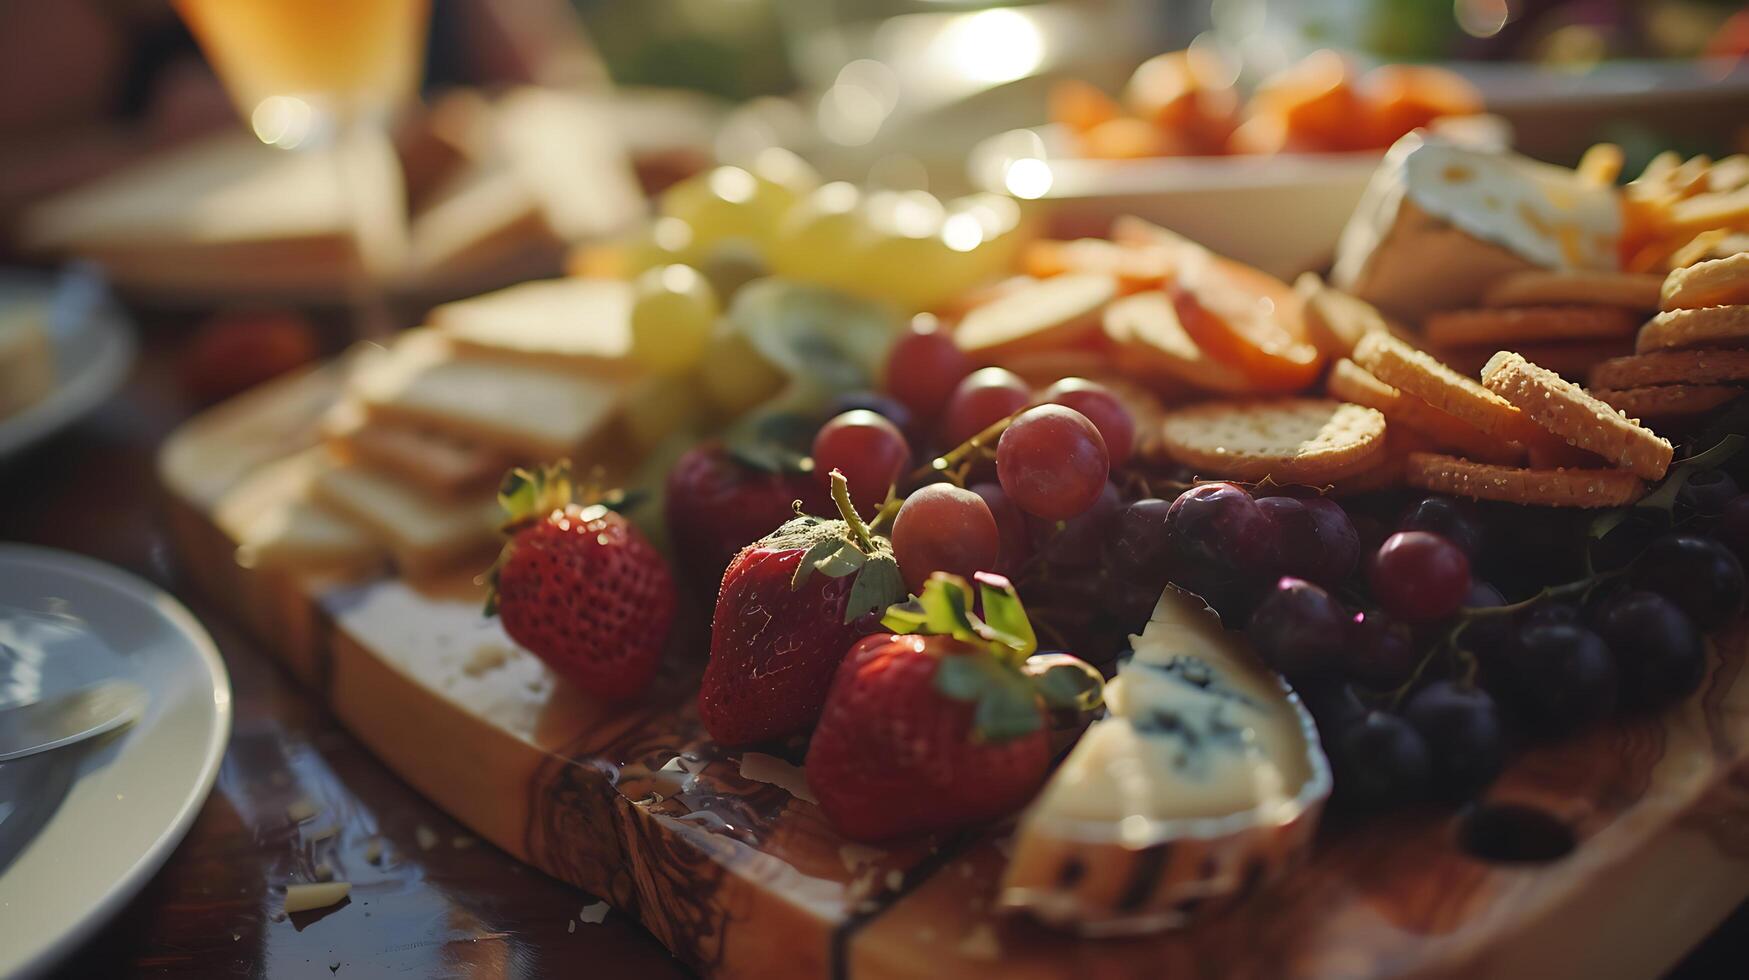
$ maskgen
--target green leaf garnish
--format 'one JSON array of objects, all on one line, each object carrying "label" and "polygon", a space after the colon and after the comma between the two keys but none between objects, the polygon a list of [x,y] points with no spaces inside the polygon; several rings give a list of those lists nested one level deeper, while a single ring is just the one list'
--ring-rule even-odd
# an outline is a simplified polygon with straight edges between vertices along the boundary
[{"label": "green leaf garnish", "polygon": [[1052,709],[1087,711],[1098,707],[1103,702],[1103,678],[1092,666],[1076,658],[1061,654],[1042,654],[1030,658],[1025,665],[1026,672],[1032,678],[1034,687]]}]

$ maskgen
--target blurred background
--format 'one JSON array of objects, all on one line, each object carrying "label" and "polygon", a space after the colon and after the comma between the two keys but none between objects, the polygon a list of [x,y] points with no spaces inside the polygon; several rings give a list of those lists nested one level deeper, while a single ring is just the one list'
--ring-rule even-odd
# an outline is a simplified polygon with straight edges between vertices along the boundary
[{"label": "blurred background", "polygon": [[[661,201],[666,188],[722,164],[746,168],[803,196],[830,180],[914,195],[868,202],[901,235],[968,210],[959,228],[966,249],[1014,224],[988,195],[1019,203],[1055,235],[1101,233],[1113,214],[1139,213],[1283,277],[1321,265],[1385,146],[1411,127],[1459,122],[1465,138],[1569,165],[1599,140],[1622,147],[1626,181],[1662,150],[1719,157],[1749,148],[1749,12],[1729,0],[1080,0],[1005,4],[920,0],[0,0],[0,261],[44,269],[80,260],[138,309],[340,311],[346,326],[258,359],[264,364],[415,323],[431,304],[559,272],[621,276],[713,246],[716,189]],[[200,389],[216,395],[258,378],[241,371]],[[763,251],[738,273],[743,279],[774,263]]]}]

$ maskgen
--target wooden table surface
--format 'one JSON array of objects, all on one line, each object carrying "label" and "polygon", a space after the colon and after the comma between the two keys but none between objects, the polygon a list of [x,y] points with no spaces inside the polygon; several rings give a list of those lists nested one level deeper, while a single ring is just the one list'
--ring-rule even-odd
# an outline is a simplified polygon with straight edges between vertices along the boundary
[{"label": "wooden table surface", "polygon": [[[0,539],[66,548],[125,567],[177,594],[207,626],[225,657],[235,694],[233,732],[216,785],[188,836],[142,893],[90,944],[65,964],[59,977],[457,977],[528,978],[560,975],[662,978],[686,973],[635,921],[611,911],[600,925],[577,921],[594,898],[528,868],[473,838],[370,756],[245,635],[188,586],[167,539],[153,468],[154,449],[163,437],[197,408],[176,386],[175,349],[188,324],[179,317],[154,317],[145,325],[141,360],[123,393],[76,427],[18,459],[0,465]],[[355,853],[372,834],[380,835],[390,856],[342,908],[275,921],[275,888],[311,860],[310,827],[326,821],[343,825],[345,846]],[[1749,906],[1744,906],[1674,973],[1679,977],[1749,976]],[[300,830],[286,811],[304,800],[322,811]]]}]

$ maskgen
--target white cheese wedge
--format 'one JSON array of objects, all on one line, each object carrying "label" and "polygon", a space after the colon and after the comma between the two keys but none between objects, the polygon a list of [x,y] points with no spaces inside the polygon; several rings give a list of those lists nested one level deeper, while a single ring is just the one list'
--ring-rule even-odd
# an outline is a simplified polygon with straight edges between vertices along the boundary
[{"label": "white cheese wedge", "polygon": [[46,397],[54,387],[55,375],[54,351],[46,327],[47,308],[43,304],[31,302],[16,304],[0,309],[0,419],[4,419],[29,407]]},{"label": "white cheese wedge", "polygon": [[362,466],[352,465],[325,469],[313,482],[314,499],[360,525],[390,551],[404,577],[424,578],[445,571],[465,559],[473,559],[487,551],[498,539],[498,527],[504,515],[494,498],[482,498],[453,502],[436,499],[388,475]]},{"label": "white cheese wedge", "polygon": [[1092,724],[1022,819],[1000,893],[1003,906],[1088,935],[1132,934],[1176,927],[1204,911],[1241,899],[1290,868],[1307,849],[1332,782],[1311,719],[1281,681],[1258,664],[1238,636],[1224,632],[1200,600],[1168,588],[1142,635],[1133,638],[1136,655],[1107,687],[1108,717]]},{"label": "white cheese wedge", "polygon": [[328,412],[323,421],[324,434],[330,448],[343,460],[363,463],[389,473],[441,498],[456,499],[496,487],[503,475],[516,461],[506,454],[426,428],[380,421],[367,421],[363,407],[354,402],[341,402]]},{"label": "white cheese wedge", "polygon": [[317,476],[335,465],[326,451],[319,446],[257,467],[224,493],[213,509],[215,523],[238,545],[237,560],[250,567],[317,572],[358,573],[379,568],[386,563],[387,551],[367,530],[313,500],[312,491]]},{"label": "white cheese wedge", "polygon": [[1396,315],[1415,320],[1432,311],[1475,304],[1486,287],[1503,275],[1528,268],[1612,270],[1618,267],[1617,248],[1622,222],[1617,193],[1581,181],[1575,172],[1510,153],[1464,147],[1436,137],[1411,134],[1390,148],[1339,239],[1332,279],[1336,286]]},{"label": "white cheese wedge", "polygon": [[458,357],[450,342],[432,330],[405,333],[389,352],[361,365],[349,382],[350,391],[365,407],[368,417],[430,428],[485,447],[498,449],[520,458],[544,460],[570,456],[582,463],[582,452],[616,420],[625,392],[622,383],[569,371],[495,359]]},{"label": "white cheese wedge", "polygon": [[508,356],[620,375],[634,369],[628,357],[631,339],[630,320],[633,299],[631,283],[614,280],[569,278],[528,282],[434,308],[427,322],[450,340],[459,355]]}]

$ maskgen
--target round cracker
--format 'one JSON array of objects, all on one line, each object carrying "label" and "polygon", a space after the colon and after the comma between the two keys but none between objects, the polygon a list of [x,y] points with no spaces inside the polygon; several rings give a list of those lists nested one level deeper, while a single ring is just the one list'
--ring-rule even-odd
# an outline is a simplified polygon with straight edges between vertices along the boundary
[{"label": "round cracker", "polygon": [[970,355],[984,357],[1069,347],[1099,330],[1100,312],[1118,293],[1118,282],[1111,275],[1067,274],[1020,287],[966,313],[954,330],[954,341]]},{"label": "round cracker", "polygon": [[1461,453],[1470,458],[1497,463],[1516,463],[1524,457],[1523,447],[1518,443],[1494,437],[1461,420],[1414,397],[1405,395],[1348,359],[1341,359],[1333,366],[1326,384],[1327,391],[1333,397],[1377,409],[1385,416],[1394,433],[1401,429],[1413,430],[1438,448]]},{"label": "round cracker", "polygon": [[1621,389],[1599,389],[1592,392],[1594,396],[1632,418],[1670,419],[1707,413],[1733,401],[1745,393],[1744,389],[1726,385],[1702,385],[1675,384]]},{"label": "round cracker", "polygon": [[1284,483],[1323,483],[1375,466],[1385,449],[1386,418],[1374,408],[1332,400],[1299,398],[1295,399],[1211,402],[1167,412],[1160,426],[1160,448],[1172,458],[1196,469],[1199,474],[1255,481],[1268,477]]},{"label": "round cracker", "polygon": [[1608,359],[1596,365],[1589,374],[1589,385],[1593,388],[1624,389],[1652,385],[1695,384],[1699,385],[1749,381],[1749,350],[1668,350]]},{"label": "round cracker", "polygon": [[1741,252],[1729,256],[1700,262],[1673,270],[1663,281],[1660,297],[1660,308],[1666,311],[1743,304],[1749,304],[1749,252]]},{"label": "round cracker", "polygon": [[1749,343],[1749,305],[1736,305],[1665,311],[1656,315],[1639,331],[1635,352],[1642,353],[1664,349],[1702,348],[1711,346]]},{"label": "round cracker", "polygon": [[1254,391],[1250,381],[1234,368],[1211,357],[1197,345],[1183,329],[1172,301],[1164,292],[1150,291],[1126,297],[1109,304],[1103,315],[1104,332],[1112,344],[1114,362],[1120,371],[1145,382],[1156,383],[1164,379],[1190,385],[1202,390],[1226,394],[1247,394]]},{"label": "round cracker", "polygon": [[1485,291],[1481,302],[1487,307],[1541,306],[1552,304],[1574,304],[1618,307],[1634,310],[1656,310],[1658,306],[1663,278],[1657,274],[1579,270],[1525,270],[1502,277]]},{"label": "round cracker", "polygon": [[1530,469],[1483,464],[1436,454],[1411,453],[1405,463],[1404,480],[1408,485],[1434,492],[1520,504],[1590,508],[1623,506],[1639,499],[1647,491],[1644,483],[1631,473],[1621,470],[1561,469]]},{"label": "round cracker", "polygon": [[1609,306],[1531,306],[1514,308],[1490,308],[1446,311],[1430,315],[1425,321],[1424,334],[1429,344],[1457,346],[1486,345],[1518,345],[1528,343],[1575,340],[1595,340],[1633,337],[1642,320],[1628,309]]},{"label": "round cracker", "polygon": [[1538,430],[1517,407],[1473,380],[1454,371],[1429,354],[1386,334],[1374,332],[1364,337],[1356,347],[1353,359],[1382,381],[1494,436],[1521,442],[1534,439]]},{"label": "round cracker", "polygon": [[1594,453],[1651,481],[1662,478],[1673,457],[1673,445],[1578,386],[1530,362],[1516,352],[1502,351],[1489,361],[1481,374],[1485,386],[1514,404],[1547,431],[1577,447]]},{"label": "round cracker", "polygon": [[[1530,344],[1513,344],[1509,346],[1533,362],[1571,379],[1583,379],[1591,369],[1604,360],[1633,353],[1634,338],[1630,335],[1619,339]],[[1466,375],[1477,376],[1487,361],[1501,347],[1490,345],[1482,347],[1434,348],[1429,350],[1454,370]]]}]

